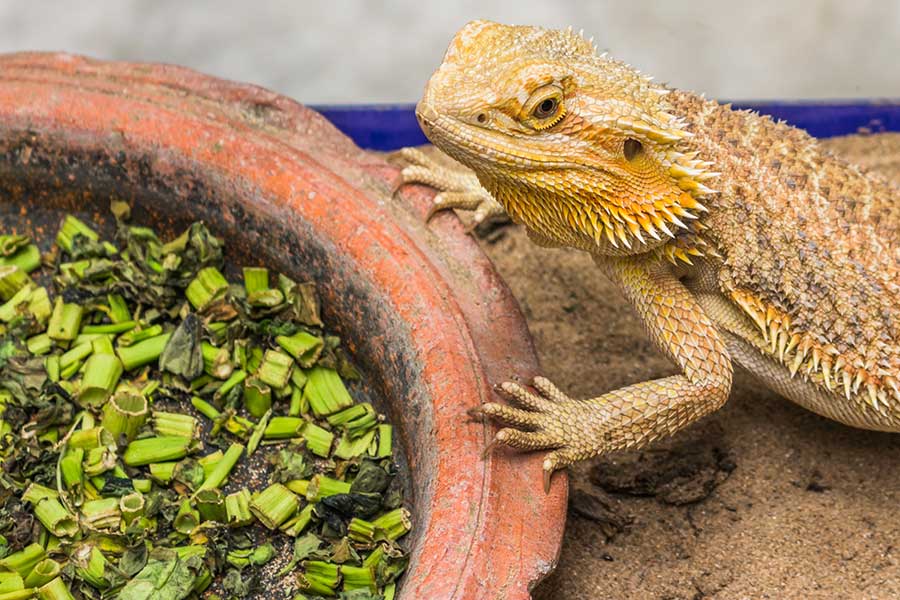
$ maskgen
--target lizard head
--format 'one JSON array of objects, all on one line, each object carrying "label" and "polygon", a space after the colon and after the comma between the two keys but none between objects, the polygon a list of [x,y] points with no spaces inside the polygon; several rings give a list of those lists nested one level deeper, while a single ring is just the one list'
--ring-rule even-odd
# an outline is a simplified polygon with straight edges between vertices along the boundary
[{"label": "lizard head", "polygon": [[591,42],[572,32],[477,21],[467,24],[452,41],[438,70],[434,73],[416,110],[424,131],[435,145],[475,171],[480,181],[515,220],[563,244],[616,254],[644,252],[662,244],[703,208],[696,198],[711,191],[702,182],[710,177],[709,164],[696,159],[683,123],[670,114],[665,96],[668,91],[623,63],[599,55]]}]

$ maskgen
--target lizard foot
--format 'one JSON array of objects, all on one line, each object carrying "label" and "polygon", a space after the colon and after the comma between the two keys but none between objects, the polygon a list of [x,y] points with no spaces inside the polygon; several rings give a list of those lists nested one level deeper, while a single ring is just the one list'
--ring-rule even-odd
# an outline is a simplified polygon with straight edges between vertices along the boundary
[{"label": "lizard foot", "polygon": [[600,437],[594,435],[591,425],[597,421],[597,408],[586,401],[571,399],[546,378],[536,377],[532,384],[536,393],[518,384],[509,382],[499,385],[498,389],[511,399],[517,406],[489,402],[471,410],[470,414],[477,417],[486,416],[511,426],[500,429],[485,450],[485,454],[499,444],[522,450],[553,450],[546,454],[542,465],[545,491],[549,491],[551,477],[554,472],[602,451]]},{"label": "lizard foot", "polygon": [[473,229],[482,223],[507,215],[505,210],[482,186],[473,172],[460,165],[443,164],[417,148],[408,147],[401,149],[398,153],[399,158],[408,164],[402,169],[399,187],[409,183],[419,183],[433,187],[439,191],[426,217],[427,222],[438,212],[449,209],[473,210]]}]

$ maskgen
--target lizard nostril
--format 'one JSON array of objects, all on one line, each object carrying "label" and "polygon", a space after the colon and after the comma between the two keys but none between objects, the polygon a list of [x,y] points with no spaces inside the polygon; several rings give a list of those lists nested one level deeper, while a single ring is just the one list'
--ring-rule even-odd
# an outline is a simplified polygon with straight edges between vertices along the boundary
[{"label": "lizard nostril", "polygon": [[487,117],[486,113],[479,113],[476,118],[478,122],[478,123],[483,124],[487,122]]}]

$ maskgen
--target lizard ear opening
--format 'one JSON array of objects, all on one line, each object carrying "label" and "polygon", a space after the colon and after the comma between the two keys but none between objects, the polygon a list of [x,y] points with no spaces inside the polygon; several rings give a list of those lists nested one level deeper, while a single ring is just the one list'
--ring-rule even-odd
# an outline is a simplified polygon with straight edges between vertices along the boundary
[{"label": "lizard ear opening", "polygon": [[623,152],[627,161],[632,161],[640,155],[643,151],[643,144],[639,141],[633,138],[629,138],[625,140],[623,147]]}]

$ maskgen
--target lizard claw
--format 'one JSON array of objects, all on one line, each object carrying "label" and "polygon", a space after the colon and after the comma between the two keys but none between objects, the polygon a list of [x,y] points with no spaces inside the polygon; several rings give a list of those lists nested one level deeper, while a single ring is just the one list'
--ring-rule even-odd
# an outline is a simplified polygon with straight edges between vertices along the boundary
[{"label": "lizard claw", "polygon": [[497,386],[497,390],[507,396],[518,406],[489,402],[470,410],[468,414],[479,417],[485,416],[510,426],[500,429],[485,449],[485,455],[498,445],[502,445],[521,450],[549,450],[542,463],[544,489],[548,492],[553,473],[598,452],[598,444],[602,444],[589,425],[595,421],[596,411],[586,402],[575,400],[566,395],[547,379],[539,377],[533,381],[533,391],[516,383],[507,382]]}]

